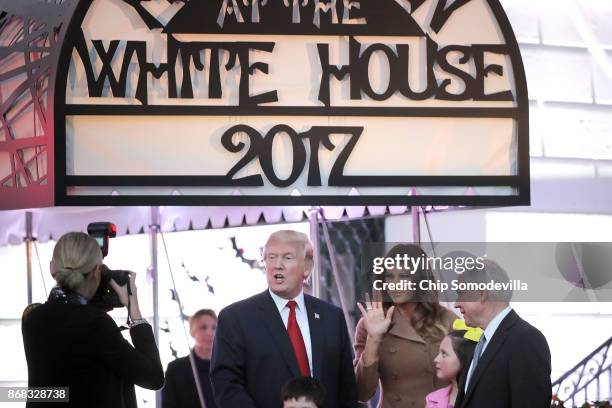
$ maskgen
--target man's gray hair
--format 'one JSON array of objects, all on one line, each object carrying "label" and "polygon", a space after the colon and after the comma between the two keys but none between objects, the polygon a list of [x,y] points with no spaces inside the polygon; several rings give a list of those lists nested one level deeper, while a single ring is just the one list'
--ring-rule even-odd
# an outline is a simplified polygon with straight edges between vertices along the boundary
[{"label": "man's gray hair", "polygon": [[[485,290],[487,299],[488,301],[503,302],[510,302],[513,292],[509,276],[503,268],[495,262],[490,260],[484,260],[484,268],[480,269],[476,268],[469,269],[464,272],[459,279],[461,283],[464,283],[475,288],[480,284],[486,284],[492,281],[496,283],[506,284],[507,289],[491,290]],[[479,289],[472,290],[468,289],[467,292],[478,291]]]}]

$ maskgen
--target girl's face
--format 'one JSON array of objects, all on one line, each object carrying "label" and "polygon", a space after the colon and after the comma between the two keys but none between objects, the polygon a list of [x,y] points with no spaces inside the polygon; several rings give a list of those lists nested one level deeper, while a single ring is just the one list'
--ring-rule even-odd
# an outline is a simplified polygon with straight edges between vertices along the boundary
[{"label": "girl's face", "polygon": [[452,346],[452,342],[449,336],[445,336],[440,345],[439,352],[434,361],[437,377],[443,380],[455,380],[461,368],[459,360]]}]

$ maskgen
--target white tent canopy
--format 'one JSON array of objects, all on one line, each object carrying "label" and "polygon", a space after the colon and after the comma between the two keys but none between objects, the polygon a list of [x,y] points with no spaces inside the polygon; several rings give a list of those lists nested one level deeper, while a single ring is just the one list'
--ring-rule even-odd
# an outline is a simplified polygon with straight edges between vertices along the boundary
[{"label": "white tent canopy", "polygon": [[[531,184],[532,196],[532,205],[528,207],[512,207],[506,211],[601,214],[612,214],[612,162],[580,159],[555,159],[531,158],[532,176]],[[108,221],[117,224],[120,234],[146,232],[151,224],[151,207],[58,207],[40,209],[0,211],[0,247],[8,244],[19,245],[27,235],[25,212],[32,212],[32,236],[41,242],[46,242],[52,237],[56,238],[69,231],[84,230],[90,221]],[[249,207],[245,206],[223,207],[199,207],[169,206],[160,208],[158,221],[161,231],[165,232],[212,228],[234,227],[264,223],[298,222],[308,219],[312,207]],[[402,214],[408,211],[408,206],[348,206],[344,207],[322,206],[321,215],[328,220],[336,220],[346,216],[356,218],[368,215],[376,216]]]},{"label": "white tent canopy", "polygon": [[[109,221],[117,225],[119,235],[147,231],[152,221],[151,207],[57,207],[39,209],[6,211],[0,212],[0,245],[19,245],[27,235],[26,228],[26,212],[32,212],[32,236],[42,243],[70,231],[85,230],[88,223],[96,221]],[[234,227],[264,223],[268,224],[303,221],[309,217],[310,207],[188,207],[170,206],[168,207],[159,207],[159,224],[161,231],[165,232],[212,228]],[[367,215],[401,214],[407,211],[407,206],[369,206],[371,207],[359,206],[355,207],[321,207],[325,219],[338,219],[345,215],[352,218]]]}]

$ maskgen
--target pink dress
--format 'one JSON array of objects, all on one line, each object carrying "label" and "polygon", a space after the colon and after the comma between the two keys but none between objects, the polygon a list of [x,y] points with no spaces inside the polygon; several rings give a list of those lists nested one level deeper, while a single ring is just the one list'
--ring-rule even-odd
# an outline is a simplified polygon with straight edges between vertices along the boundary
[{"label": "pink dress", "polygon": [[452,388],[452,384],[444,388],[438,389],[430,393],[426,397],[426,404],[425,408],[452,408],[449,402],[449,398]]}]

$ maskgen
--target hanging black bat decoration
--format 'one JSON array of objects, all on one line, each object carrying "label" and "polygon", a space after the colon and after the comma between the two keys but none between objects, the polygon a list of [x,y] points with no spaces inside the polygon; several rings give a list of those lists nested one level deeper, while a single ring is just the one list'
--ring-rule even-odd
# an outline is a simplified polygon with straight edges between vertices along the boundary
[{"label": "hanging black bat decoration", "polygon": [[238,248],[235,237],[230,237],[230,239],[232,243],[232,249],[234,249],[236,258],[239,258],[242,262],[247,264],[252,269],[257,267],[259,263],[257,260],[244,257],[244,251],[242,248]]},{"label": "hanging black bat decoration", "polygon": [[[171,297],[173,301],[179,302],[177,292],[173,289],[169,289],[171,293]],[[182,305],[180,305],[180,316],[183,321],[185,321],[189,319],[189,317],[188,316],[184,314],[183,310],[184,306]]]},{"label": "hanging black bat decoration", "polygon": [[170,333],[171,331],[169,327],[168,319],[164,321],[164,326],[159,329],[166,333]]},{"label": "hanging black bat decoration", "polygon": [[208,276],[206,276],[205,281],[206,284],[209,292],[213,295],[215,294],[214,289],[214,288],[209,282],[210,277]]},{"label": "hanging black bat decoration", "polygon": [[181,265],[181,266],[187,274],[187,275],[192,281],[196,282],[200,282],[200,279],[194,275],[192,275],[188,269],[186,267],[183,261]]}]

